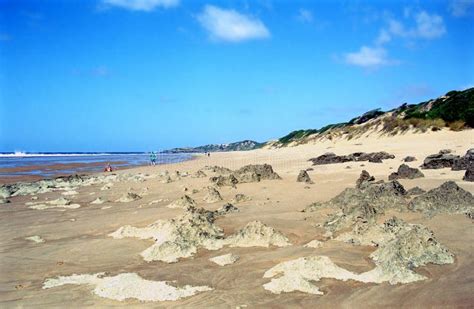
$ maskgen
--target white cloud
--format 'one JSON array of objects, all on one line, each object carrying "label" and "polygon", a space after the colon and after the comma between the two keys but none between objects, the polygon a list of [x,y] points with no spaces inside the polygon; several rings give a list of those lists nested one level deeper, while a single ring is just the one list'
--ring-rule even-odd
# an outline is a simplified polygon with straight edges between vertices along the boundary
[{"label": "white cloud", "polygon": [[387,52],[384,48],[380,47],[376,47],[374,48],[366,46],[362,46],[359,51],[350,53],[346,53],[344,57],[345,62],[349,64],[366,68],[376,68],[382,66],[387,65],[391,63],[387,56]]},{"label": "white cloud", "polygon": [[224,41],[237,42],[252,39],[261,39],[269,37],[270,33],[263,23],[259,20],[250,16],[244,15],[234,10],[229,10],[223,9],[210,5],[206,5],[202,13],[198,16],[198,20],[201,24],[209,33],[211,38]]},{"label": "white cloud", "polygon": [[427,39],[431,39],[440,37],[447,32],[446,30],[443,19],[440,15],[432,14],[431,15],[424,11],[420,11],[415,17],[416,23],[417,25],[415,33],[416,33],[416,36]]},{"label": "white cloud", "polygon": [[461,17],[466,16],[471,14],[473,9],[474,9],[474,0],[453,0],[450,5],[449,9],[452,15],[456,17]]},{"label": "white cloud", "polygon": [[407,28],[403,23],[399,21],[391,18],[388,22],[388,32],[393,35],[396,36],[415,39],[418,38],[429,39],[433,39],[438,38],[442,36],[446,33],[446,29],[443,18],[441,16],[434,14],[430,14],[425,11],[421,11],[413,16],[415,24],[412,28]]},{"label": "white cloud", "polygon": [[299,11],[297,17],[301,22],[305,22],[309,23],[313,22],[314,18],[312,13],[310,10],[301,8]]},{"label": "white cloud", "polygon": [[391,41],[391,36],[387,30],[383,29],[379,32],[379,34],[377,38],[376,37],[375,44],[378,45],[382,45]]},{"label": "white cloud", "polygon": [[120,7],[126,9],[137,11],[151,11],[158,7],[168,8],[173,7],[179,5],[179,0],[103,0],[103,4]]}]

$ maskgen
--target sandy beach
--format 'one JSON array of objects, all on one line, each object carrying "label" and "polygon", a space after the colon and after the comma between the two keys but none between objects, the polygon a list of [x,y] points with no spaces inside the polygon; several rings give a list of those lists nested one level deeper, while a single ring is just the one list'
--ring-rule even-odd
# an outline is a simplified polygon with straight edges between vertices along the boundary
[{"label": "sandy beach", "polygon": [[[394,216],[413,224],[420,224],[432,231],[436,240],[453,254],[453,262],[442,265],[429,264],[414,268],[415,273],[427,278],[415,282],[394,284],[363,282],[359,279],[339,280],[328,275],[312,283],[324,294],[320,295],[298,291],[275,293],[263,287],[273,279],[263,276],[276,265],[303,257],[327,256],[336,266],[357,275],[375,268],[374,260],[369,257],[377,248],[369,245],[356,245],[329,237],[322,225],[335,209],[322,207],[312,212],[301,212],[311,203],[328,201],[349,187],[353,188],[363,169],[377,180],[384,180],[401,165],[403,157],[412,156],[417,160],[405,164],[418,168],[427,156],[448,148],[461,157],[474,145],[473,130],[454,132],[445,130],[421,134],[409,133],[393,136],[371,135],[352,140],[338,139],[279,149],[262,149],[244,152],[212,153],[210,157],[199,155],[196,159],[176,164],[141,167],[118,171],[114,180],[71,186],[49,192],[12,196],[0,208],[0,307],[60,307],[67,303],[70,307],[118,307],[255,308],[311,307],[315,306],[364,308],[385,307],[470,307],[474,302],[474,233],[472,220],[465,215],[444,213],[428,216],[420,212],[389,208],[376,220],[379,224]],[[187,257],[179,257],[174,264],[158,260],[147,261],[141,253],[154,244],[156,238],[112,237],[112,233],[125,226],[143,228],[159,220],[169,220],[184,215],[186,209],[166,207],[186,194],[195,201],[196,207],[211,211],[217,210],[227,203],[232,203],[239,210],[218,215],[213,223],[222,229],[225,242],[215,250],[204,243]],[[112,299],[107,291],[118,282],[94,278],[71,284],[57,284],[45,289],[45,283],[59,276],[83,275],[105,273],[97,278],[110,278],[122,274],[134,273],[151,283],[165,281],[174,287],[191,286],[175,292],[186,296],[175,300],[142,301],[132,296],[123,300]],[[215,176],[206,166],[220,166],[234,171],[248,164],[269,164],[281,178],[226,186],[215,186],[222,199],[209,194],[210,177]],[[462,181],[465,170],[437,169],[422,169],[423,178],[397,180],[408,190],[416,186],[428,191],[452,179],[463,190],[474,193],[474,182]],[[395,156],[380,163],[352,162],[313,166],[309,159],[331,151],[340,156],[356,152],[373,152],[384,151]],[[275,230],[278,240],[270,238],[269,246],[249,246],[234,235],[249,223],[256,220]],[[313,184],[296,182],[298,174],[306,168]],[[217,260],[225,265],[224,267],[208,259],[230,254]],[[236,203],[236,194],[243,194],[248,198]],[[67,198],[67,203],[51,203],[61,198]],[[313,247],[304,245],[314,240],[320,241]],[[196,174],[200,169],[206,176]],[[52,207],[59,205],[78,207]],[[100,173],[95,176],[111,176]]]}]

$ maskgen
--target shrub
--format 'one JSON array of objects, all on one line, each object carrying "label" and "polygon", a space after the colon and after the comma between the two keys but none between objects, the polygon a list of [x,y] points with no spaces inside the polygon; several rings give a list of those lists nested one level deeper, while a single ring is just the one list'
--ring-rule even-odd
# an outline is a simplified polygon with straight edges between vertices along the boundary
[{"label": "shrub", "polygon": [[450,129],[450,130],[455,131],[459,131],[463,130],[465,126],[465,122],[461,120],[460,120],[449,123],[448,125]]}]

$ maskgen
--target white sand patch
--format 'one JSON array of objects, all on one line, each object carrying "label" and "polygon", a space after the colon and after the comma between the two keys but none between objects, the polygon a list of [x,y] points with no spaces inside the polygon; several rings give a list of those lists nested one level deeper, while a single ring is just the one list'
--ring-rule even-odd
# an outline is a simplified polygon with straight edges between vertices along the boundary
[{"label": "white sand patch", "polygon": [[221,266],[223,266],[235,263],[239,258],[240,257],[231,253],[230,253],[223,255],[214,257],[209,259],[211,261]]},{"label": "white sand patch", "polygon": [[65,276],[61,276],[57,278],[52,278],[46,279],[43,285],[43,289],[48,289],[68,284],[79,285],[90,285],[94,286],[93,293],[101,297],[121,301],[132,298],[142,301],[175,301],[182,298],[193,296],[199,292],[209,291],[213,289],[207,286],[194,286],[187,285],[183,287],[175,287],[169,284],[165,281],[153,281],[144,279],[135,273],[125,273],[110,277],[103,277],[104,273],[88,274]]},{"label": "white sand patch", "polygon": [[104,198],[99,197],[98,198],[91,202],[90,204],[102,204],[106,202],[106,200],[102,199]]},{"label": "white sand patch", "polygon": [[112,206],[105,206],[101,207],[101,210],[104,210],[112,208]]},{"label": "white sand patch", "polygon": [[[262,286],[273,293],[278,294],[285,292],[299,291],[312,294],[321,295],[323,294],[318,287],[311,283],[313,281],[319,281],[323,278],[333,278],[339,280],[346,281],[350,279],[357,280],[358,275],[344,269],[334,264],[327,256],[316,256],[312,257],[305,257],[285,262],[278,264],[269,270],[265,272],[264,277],[265,278],[274,278],[268,283]],[[280,275],[277,279],[272,277]]]},{"label": "white sand patch", "polygon": [[43,243],[46,241],[39,236],[37,235],[33,235],[35,236],[26,237],[25,240],[27,240],[37,243]]},{"label": "white sand patch", "polygon": [[313,240],[304,245],[304,247],[313,248],[318,248],[322,246],[322,242],[318,240]]},{"label": "white sand patch", "polygon": [[268,247],[272,245],[279,247],[283,247],[291,245],[288,239],[280,232],[266,225],[259,221],[250,222],[242,229],[235,234],[227,238],[226,242],[232,247]]},{"label": "white sand patch", "polygon": [[30,205],[29,208],[34,209],[41,210],[53,208],[57,208],[74,209],[81,207],[81,205],[77,204],[72,204],[71,201],[63,197],[60,197],[60,198],[46,202],[42,203],[43,202],[37,203],[27,203],[25,204]]},{"label": "white sand patch", "polygon": [[62,195],[69,196],[76,195],[79,193],[76,191],[72,190],[70,191],[66,191],[62,193]]},{"label": "white sand patch", "polygon": [[147,204],[149,205],[152,205],[160,203],[165,201],[165,199],[159,199],[151,201]]}]

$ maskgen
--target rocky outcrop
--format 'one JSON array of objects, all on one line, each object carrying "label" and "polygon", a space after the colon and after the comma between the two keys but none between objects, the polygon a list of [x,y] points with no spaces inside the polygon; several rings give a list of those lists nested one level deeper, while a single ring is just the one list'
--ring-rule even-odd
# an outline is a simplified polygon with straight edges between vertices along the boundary
[{"label": "rocky outcrop", "polygon": [[474,198],[472,194],[459,187],[454,181],[449,181],[442,184],[442,185],[416,197],[409,203],[408,208],[411,210],[421,212],[431,216],[440,213],[450,213],[448,214],[466,213],[474,211]]},{"label": "rocky outcrop", "polygon": [[[327,202],[319,203],[321,202],[314,203],[308,206],[303,212],[310,212],[323,207],[338,209],[342,212],[336,216],[346,217],[354,212],[364,211],[375,212],[369,209],[374,209],[376,213],[381,213],[386,208],[392,208],[402,210],[406,209],[406,199],[405,201],[406,192],[403,186],[397,181],[389,181],[391,182],[375,183],[370,183],[367,185],[360,188],[347,188],[335,197]],[[338,220],[337,220],[332,224],[335,224]]]},{"label": "rocky outcrop", "polygon": [[309,160],[315,165],[319,165],[341,163],[349,162],[356,161],[354,162],[364,161],[368,161],[374,163],[380,163],[386,159],[394,159],[395,156],[382,151],[380,152],[374,152],[370,153],[358,152],[346,155],[339,156],[335,154],[330,152]]},{"label": "rocky outcrop", "polygon": [[438,154],[435,154],[427,156],[421,166],[421,168],[426,169],[432,169],[449,168],[453,167],[454,163],[456,160],[460,159],[460,156],[452,154],[449,152],[441,150]]},{"label": "rocky outcrop", "polygon": [[222,175],[232,174],[232,170],[225,167],[219,166],[206,166],[202,169],[208,171]]},{"label": "rocky outcrop", "polygon": [[168,205],[167,207],[169,208],[173,208],[188,209],[196,208],[197,206],[196,202],[190,197],[187,195],[183,195],[180,199],[176,200]]},{"label": "rocky outcrop", "polygon": [[404,179],[412,179],[424,177],[424,175],[420,170],[416,168],[412,168],[405,164],[403,164],[399,166],[398,171],[393,173],[389,175],[389,180]]},{"label": "rocky outcrop", "polygon": [[227,175],[221,175],[209,178],[211,179],[209,180],[218,186],[234,186],[238,183],[244,183],[259,182],[262,180],[271,180],[282,179],[278,174],[274,172],[272,166],[267,164],[262,165],[247,165]]},{"label": "rocky outcrop", "polygon": [[467,168],[463,178],[464,181],[467,181],[474,182],[474,163],[471,163]]},{"label": "rocky outcrop", "polygon": [[258,182],[262,180],[276,180],[282,178],[278,174],[274,172],[272,166],[268,164],[247,165],[232,173],[238,179],[239,183]]},{"label": "rocky outcrop", "polygon": [[366,170],[362,170],[362,171],[359,177],[356,182],[356,188],[360,188],[371,182],[375,181],[375,178],[369,174]]},{"label": "rocky outcrop", "polygon": [[474,165],[474,148],[472,148],[468,150],[464,156],[454,160],[453,167],[452,165],[452,170],[467,170],[469,167],[470,166]]},{"label": "rocky outcrop", "polygon": [[211,177],[210,180],[211,182],[220,187],[225,186],[231,186],[233,187],[239,182],[236,177],[232,174],[228,175],[222,175]]},{"label": "rocky outcrop", "polygon": [[232,247],[266,247],[273,246],[282,247],[289,246],[290,244],[289,240],[280,232],[271,227],[268,226],[259,221],[253,221],[248,223],[245,227],[240,230],[235,234],[227,238],[226,242]]},{"label": "rocky outcrop", "polygon": [[416,186],[408,190],[407,191],[407,195],[410,196],[415,195],[419,195],[425,193],[426,191],[417,186]]},{"label": "rocky outcrop", "polygon": [[217,190],[213,187],[209,187],[211,186],[207,187],[207,193],[204,198],[204,202],[205,201],[208,203],[214,203],[220,201],[222,201],[222,198],[218,190]]},{"label": "rocky outcrop", "polygon": [[314,183],[311,179],[309,175],[306,170],[301,170],[297,177],[297,182],[303,182],[308,184],[312,184]]},{"label": "rocky outcrop", "polygon": [[203,178],[207,177],[206,173],[204,171],[200,170],[196,171],[192,176],[194,178]]},{"label": "rocky outcrop", "polygon": [[225,215],[231,213],[239,212],[240,210],[232,204],[230,203],[226,203],[219,209],[215,211],[216,215],[220,216],[221,215]]}]

